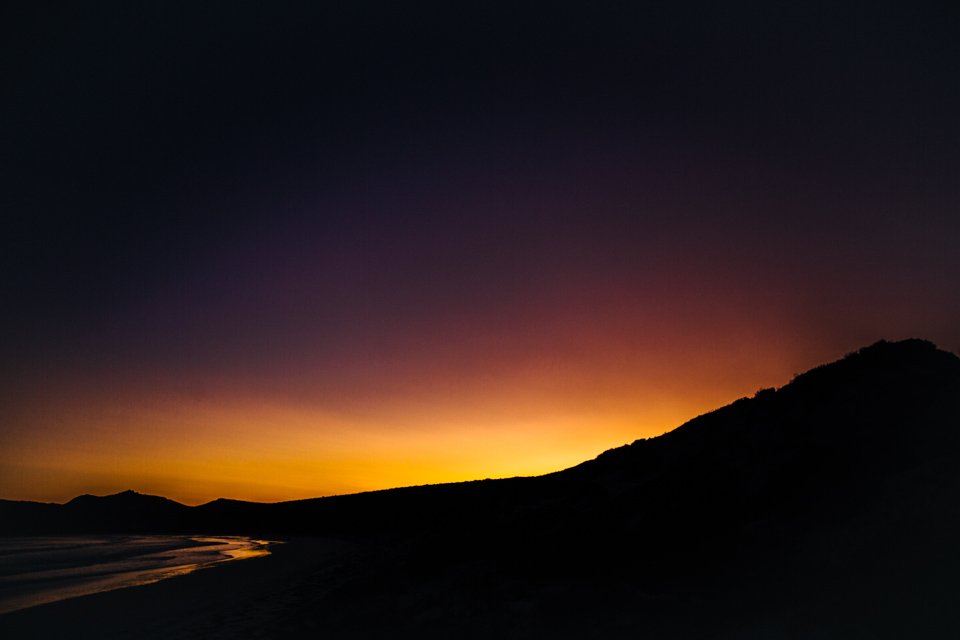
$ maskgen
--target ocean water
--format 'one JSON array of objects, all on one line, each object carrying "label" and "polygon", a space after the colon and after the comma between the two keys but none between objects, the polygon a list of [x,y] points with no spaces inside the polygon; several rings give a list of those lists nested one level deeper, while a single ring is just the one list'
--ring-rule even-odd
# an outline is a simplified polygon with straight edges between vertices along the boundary
[{"label": "ocean water", "polygon": [[0,538],[0,614],[55,601],[111,590],[146,584],[216,566],[220,563],[269,555],[269,542],[240,536],[222,537],[186,536],[59,536],[44,537]]}]

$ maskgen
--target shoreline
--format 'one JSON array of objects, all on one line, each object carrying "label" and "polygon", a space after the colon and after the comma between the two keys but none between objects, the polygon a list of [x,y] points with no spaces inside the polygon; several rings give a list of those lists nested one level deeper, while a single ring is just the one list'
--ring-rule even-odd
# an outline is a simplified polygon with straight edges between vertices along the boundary
[{"label": "shoreline", "polygon": [[269,555],[250,558],[242,562],[225,561],[190,572],[147,584],[94,593],[0,614],[0,636],[11,639],[66,637],[77,638],[159,638],[241,637],[253,635],[259,630],[268,636],[283,635],[284,625],[300,625],[303,621],[296,616],[283,616],[281,612],[298,609],[300,586],[316,571],[331,563],[349,547],[344,543],[330,539],[280,537]]},{"label": "shoreline", "polygon": [[64,600],[157,582],[237,560],[245,560],[269,554],[270,541],[259,540],[244,536],[163,535],[159,536],[74,536],[7,539],[0,554],[0,615]]}]

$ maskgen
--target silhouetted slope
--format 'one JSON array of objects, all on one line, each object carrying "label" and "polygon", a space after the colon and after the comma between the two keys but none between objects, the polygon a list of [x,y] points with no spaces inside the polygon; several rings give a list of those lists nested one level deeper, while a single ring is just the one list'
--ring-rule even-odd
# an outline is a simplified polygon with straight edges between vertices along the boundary
[{"label": "silhouetted slope", "polygon": [[[715,536],[726,526],[756,526],[768,519],[829,518],[869,507],[905,474],[941,467],[944,482],[956,482],[950,465],[960,460],[960,359],[925,342],[913,340],[896,343],[879,343],[800,376],[780,390],[769,389],[698,418],[665,435],[607,452],[591,461],[557,475],[572,485],[593,486],[588,501],[604,500],[638,505],[624,516],[625,523],[634,527],[655,517],[682,521],[684,529],[708,526]],[[663,535],[684,535],[674,526],[659,524]]]},{"label": "silhouetted slope", "polygon": [[[451,525],[475,531],[507,526],[550,531],[550,539],[562,539],[578,527],[607,526],[611,535],[636,536],[650,544],[692,536],[702,527],[709,527],[714,536],[773,519],[830,517],[862,509],[887,491],[889,483],[906,472],[957,459],[960,412],[960,359],[925,342],[918,340],[878,344],[800,376],[780,390],[767,390],[691,421],[668,434],[616,449],[572,469],[538,478],[489,481],[403,489],[274,505],[272,515],[281,526],[332,534],[360,534]],[[550,544],[539,539],[531,544],[540,549]]]}]

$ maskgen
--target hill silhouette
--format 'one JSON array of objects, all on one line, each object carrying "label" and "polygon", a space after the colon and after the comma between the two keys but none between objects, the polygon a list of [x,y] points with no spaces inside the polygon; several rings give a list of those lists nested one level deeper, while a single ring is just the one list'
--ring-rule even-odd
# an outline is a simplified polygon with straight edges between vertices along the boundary
[{"label": "hill silhouette", "polygon": [[0,509],[4,533],[101,531],[182,532],[320,535],[352,541],[359,549],[334,590],[314,604],[332,626],[357,634],[559,637],[945,637],[960,628],[953,587],[960,563],[955,543],[960,527],[960,358],[921,340],[877,343],[798,376],[780,389],[767,389],[694,419],[667,434],[614,449],[570,469],[544,476],[417,487],[272,504],[219,500],[195,508],[131,492],[100,498],[84,496],[64,505],[2,502]]}]

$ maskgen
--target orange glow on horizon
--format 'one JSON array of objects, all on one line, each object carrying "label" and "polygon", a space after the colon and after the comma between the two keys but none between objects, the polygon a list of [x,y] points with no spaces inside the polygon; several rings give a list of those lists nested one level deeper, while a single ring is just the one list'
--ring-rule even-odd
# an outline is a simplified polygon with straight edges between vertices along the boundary
[{"label": "orange glow on horizon", "polygon": [[1,455],[3,498],[63,501],[81,493],[109,494],[129,488],[195,505],[220,497],[270,502],[414,485],[546,473],[570,467],[614,447],[671,430],[689,419],[764,387],[788,381],[783,357],[772,357],[752,368],[724,369],[722,363],[736,360],[731,353],[701,354],[696,364],[674,354],[673,369],[614,366],[584,370],[554,363],[517,369],[510,377],[466,376],[456,386],[422,387],[422,380],[412,380],[410,388],[368,400],[348,398],[325,403],[302,397],[263,397],[227,390],[196,396],[172,390],[148,393],[101,381],[98,394],[84,387],[58,393],[58,402],[32,403],[17,420],[32,427],[9,434]]},{"label": "orange glow on horizon", "polygon": [[[627,408],[589,415],[529,417],[510,423],[478,423],[441,415],[423,419],[422,427],[352,420],[312,411],[253,405],[241,407],[205,405],[184,413],[182,406],[139,411],[108,412],[98,407],[72,411],[74,432],[62,435],[41,464],[42,479],[23,474],[33,484],[19,487],[17,498],[62,501],[81,493],[110,493],[128,488],[166,496],[188,504],[198,504],[221,496],[260,501],[277,501],[411,485],[522,475],[537,475],[572,466],[611,447],[667,430],[679,424],[677,408],[648,413],[645,420],[635,420]],[[3,468],[16,470],[19,461],[3,453]]]},{"label": "orange glow on horizon", "polygon": [[0,419],[8,426],[0,436],[0,498],[62,502],[82,493],[106,494],[131,489],[195,505],[221,497],[258,501],[280,501],[413,485],[548,473],[570,467],[615,447],[668,431],[691,419],[765,387],[785,385],[793,375],[883,337],[896,339],[895,330],[860,335],[839,345],[796,329],[772,302],[765,310],[747,306],[711,306],[716,294],[662,301],[659,308],[604,292],[572,308],[504,310],[487,319],[438,322],[437,327],[399,328],[396,339],[321,360],[308,344],[270,354],[272,361],[239,363],[202,361],[193,369],[181,358],[172,363],[123,360],[60,366],[54,375],[24,376],[10,396],[17,400],[0,409]]}]

